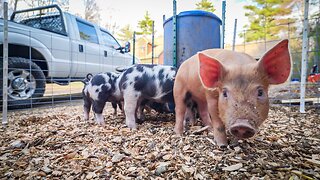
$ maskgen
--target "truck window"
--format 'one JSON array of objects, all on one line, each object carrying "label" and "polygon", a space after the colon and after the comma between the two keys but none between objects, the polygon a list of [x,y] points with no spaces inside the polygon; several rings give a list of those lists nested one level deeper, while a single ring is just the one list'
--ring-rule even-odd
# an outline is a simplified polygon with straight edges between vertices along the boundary
[{"label": "truck window", "polygon": [[79,30],[80,38],[83,40],[94,43],[98,44],[98,39],[96,31],[94,27],[94,26],[88,24],[80,21],[78,19],[77,21],[78,28]]},{"label": "truck window", "polygon": [[101,30],[101,32],[104,46],[105,45],[116,49],[120,47],[120,46],[116,39],[107,32],[103,30]]}]

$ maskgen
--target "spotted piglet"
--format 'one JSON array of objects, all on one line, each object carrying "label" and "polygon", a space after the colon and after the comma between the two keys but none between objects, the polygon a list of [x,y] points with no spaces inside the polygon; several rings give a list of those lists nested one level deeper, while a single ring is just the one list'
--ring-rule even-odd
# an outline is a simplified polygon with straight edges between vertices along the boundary
[{"label": "spotted piglet", "polygon": [[143,101],[148,100],[146,101],[161,103],[173,103],[173,90],[174,80],[176,72],[176,68],[170,66],[154,65],[146,65],[138,64],[140,65],[135,65],[125,70],[120,76],[119,86],[124,102],[124,110],[126,118],[126,125],[130,128],[137,128],[136,122],[137,116],[136,118],[137,111]]},{"label": "spotted piglet", "polygon": [[[115,109],[114,114],[117,114],[117,104],[119,104],[121,97],[119,93],[119,88],[115,85],[118,79],[119,75],[115,73],[108,72],[106,73],[101,73],[94,76],[90,74],[87,75],[86,79],[82,80],[85,85],[82,92],[84,101],[84,119],[87,120],[89,119],[89,115],[91,107],[92,107],[93,111],[95,114],[95,119],[98,124],[104,124],[104,119],[102,115],[103,110],[106,102],[111,102],[114,109]],[[119,105],[120,109],[121,109],[122,105]]]}]

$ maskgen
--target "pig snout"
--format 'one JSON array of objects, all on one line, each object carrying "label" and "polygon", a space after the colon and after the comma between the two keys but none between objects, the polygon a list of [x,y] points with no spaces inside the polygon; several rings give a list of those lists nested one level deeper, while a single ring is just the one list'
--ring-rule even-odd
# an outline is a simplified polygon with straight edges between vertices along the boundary
[{"label": "pig snout", "polygon": [[249,120],[245,119],[238,119],[235,123],[230,126],[229,131],[232,135],[240,139],[244,139],[252,137],[256,134],[256,130],[249,122]]}]

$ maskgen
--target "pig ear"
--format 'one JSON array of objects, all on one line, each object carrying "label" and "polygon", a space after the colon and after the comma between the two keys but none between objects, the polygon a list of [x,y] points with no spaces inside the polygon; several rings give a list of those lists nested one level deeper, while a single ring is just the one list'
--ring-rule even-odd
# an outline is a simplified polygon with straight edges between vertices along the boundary
[{"label": "pig ear", "polygon": [[265,53],[259,62],[259,69],[261,69],[266,72],[268,79],[270,84],[280,84],[286,81],[288,78],[290,74],[291,68],[291,63],[289,51],[288,46],[288,41],[287,39],[280,42],[267,52]]},{"label": "pig ear", "polygon": [[220,62],[213,58],[206,55],[202,53],[198,53],[199,61],[199,72],[200,78],[202,83],[205,88],[210,89],[216,87],[218,82],[222,75],[223,70],[224,71],[223,67]]}]

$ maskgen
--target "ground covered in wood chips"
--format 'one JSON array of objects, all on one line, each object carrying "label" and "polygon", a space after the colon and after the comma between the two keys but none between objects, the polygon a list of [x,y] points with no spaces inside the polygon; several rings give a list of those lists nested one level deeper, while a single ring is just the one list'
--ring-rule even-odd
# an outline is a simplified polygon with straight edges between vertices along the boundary
[{"label": "ground covered in wood chips", "polygon": [[160,115],[154,112],[147,113],[147,121],[139,125],[138,130],[132,131],[124,126],[124,117],[120,115],[113,117],[111,107],[104,113],[106,122],[104,127],[95,124],[93,120],[85,122],[82,116],[82,103],[77,105],[43,109],[37,109],[9,112],[9,127],[0,129],[0,179],[41,179],[45,177],[49,179],[320,179],[320,126],[319,109],[308,109],[307,114],[299,114],[297,108],[291,107],[271,107],[268,120],[263,125],[258,135],[251,139],[237,142],[230,137],[230,145],[223,149],[217,147],[213,140],[213,136],[205,131],[199,132],[200,125],[192,127],[181,137],[173,135],[174,115]]}]

